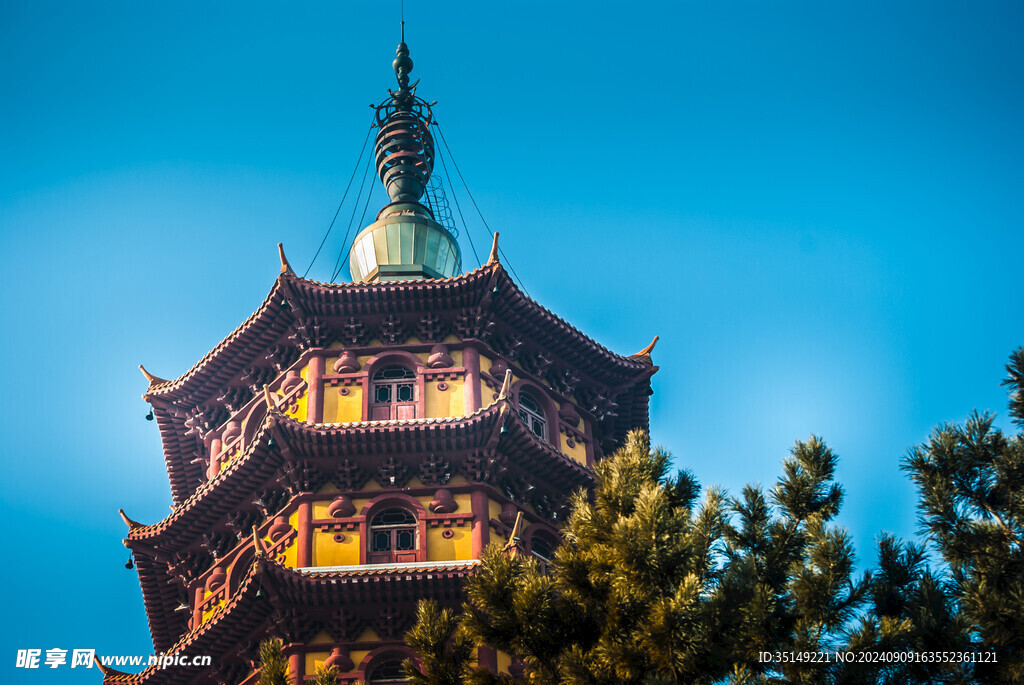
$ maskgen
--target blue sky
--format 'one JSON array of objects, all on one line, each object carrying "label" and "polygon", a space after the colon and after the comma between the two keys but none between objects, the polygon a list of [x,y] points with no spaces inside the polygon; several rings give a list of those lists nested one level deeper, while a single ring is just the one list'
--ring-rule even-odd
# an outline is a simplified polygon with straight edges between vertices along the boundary
[{"label": "blue sky", "polygon": [[[706,485],[721,484],[736,494],[744,482],[773,483],[793,440],[819,433],[838,452],[847,501],[840,521],[852,532],[861,561],[871,562],[878,532],[915,533],[914,491],[899,469],[900,458],[938,423],[962,420],[973,407],[1005,413],[1004,364],[1011,350],[1024,342],[1020,257],[1024,248],[1024,101],[1024,4],[1007,2],[677,3],[428,3],[407,2],[407,35],[422,96],[439,101],[436,114],[473,194],[531,295],[611,349],[629,355],[658,335],[652,434]],[[371,118],[370,108],[391,86],[399,2],[203,4],[0,2],[0,245],[4,259],[0,309],[3,354],[1,519],[8,531],[2,664],[9,682],[96,682],[95,672],[10,672],[16,648],[91,647],[110,654],[148,654],[151,649],[136,574],[125,570],[118,506],[145,523],[166,517],[170,500],[156,427],[146,420],[140,362],[164,378],[178,376],[258,307],[276,277],[278,240],[301,272],[309,263],[337,205]],[[328,280],[344,232],[336,228],[310,276]],[[463,190],[455,188],[477,250],[485,258],[486,235]],[[478,263],[463,237],[465,267]],[[385,202],[378,188],[370,211]]]}]

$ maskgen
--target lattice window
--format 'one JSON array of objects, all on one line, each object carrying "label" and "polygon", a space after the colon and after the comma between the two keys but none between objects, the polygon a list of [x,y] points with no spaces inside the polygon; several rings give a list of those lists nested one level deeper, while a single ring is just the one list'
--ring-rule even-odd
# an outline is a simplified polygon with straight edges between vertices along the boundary
[{"label": "lattice window", "polygon": [[373,667],[370,671],[368,678],[368,685],[393,685],[404,684],[408,682],[404,674],[402,667],[402,660],[391,658]]},{"label": "lattice window", "polygon": [[542,533],[535,533],[530,539],[530,553],[539,563],[542,573],[546,575],[552,565],[552,561],[557,543],[547,535]]},{"label": "lattice window", "polygon": [[416,517],[406,509],[398,507],[392,507],[379,512],[373,516],[370,526],[370,544],[369,559],[370,563],[383,563],[412,562],[416,561],[418,523]]},{"label": "lattice window", "polygon": [[381,369],[374,374],[371,385],[370,420],[411,419],[416,417],[416,374],[409,368],[399,365],[391,365]]},{"label": "lattice window", "polygon": [[547,440],[547,420],[541,405],[535,397],[528,392],[522,391],[519,394],[519,414],[526,425],[535,435],[543,440]]}]

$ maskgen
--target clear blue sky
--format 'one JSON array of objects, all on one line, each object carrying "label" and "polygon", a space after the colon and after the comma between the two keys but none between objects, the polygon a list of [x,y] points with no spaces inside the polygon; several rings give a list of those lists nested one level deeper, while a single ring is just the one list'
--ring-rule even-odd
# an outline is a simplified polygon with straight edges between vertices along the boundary
[{"label": "clear blue sky", "polygon": [[[841,521],[853,533],[861,561],[871,562],[878,531],[915,534],[914,491],[898,468],[902,455],[940,422],[962,420],[973,407],[1004,412],[1003,363],[1024,337],[1021,272],[1024,170],[1024,7],[1021,3],[871,2],[534,3],[409,2],[407,35],[422,96],[439,101],[436,112],[471,189],[532,296],[616,352],[630,354],[657,335],[653,434],[707,485],[772,484],[792,442],[817,432],[840,454],[839,476],[848,493]],[[367,104],[385,97],[397,36],[398,0],[368,3],[0,2],[0,238],[4,263],[0,308],[3,358],[1,518],[6,535],[1,662],[8,682],[97,682],[75,670],[11,674],[16,648],[91,647],[109,654],[148,654],[151,649],[135,572],[125,571],[118,506],[145,523],[166,517],[170,498],[155,424],[146,421],[140,362],[160,376],[177,377],[259,306],[276,276],[278,240],[300,271],[308,264],[336,208],[371,117]],[[310,276],[327,280],[343,234],[338,229]],[[486,249],[483,228],[469,220],[478,252]],[[466,268],[476,266],[472,250],[463,238]]]}]

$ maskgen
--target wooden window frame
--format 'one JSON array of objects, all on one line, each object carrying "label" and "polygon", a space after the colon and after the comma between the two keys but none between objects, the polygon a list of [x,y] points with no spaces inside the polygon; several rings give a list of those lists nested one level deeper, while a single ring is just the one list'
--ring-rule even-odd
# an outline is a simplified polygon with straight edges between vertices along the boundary
[{"label": "wooden window frame", "polygon": [[[411,405],[414,409],[414,419],[426,418],[425,365],[415,354],[402,351],[392,351],[376,355],[367,360],[364,366],[363,393],[363,416],[365,421],[371,421],[372,407],[376,404],[372,401],[374,388],[373,378],[379,371],[386,367],[396,365],[403,366],[409,369],[416,377],[414,381],[414,399]],[[375,419],[381,421],[386,419]],[[386,420],[396,420],[392,418]]]}]

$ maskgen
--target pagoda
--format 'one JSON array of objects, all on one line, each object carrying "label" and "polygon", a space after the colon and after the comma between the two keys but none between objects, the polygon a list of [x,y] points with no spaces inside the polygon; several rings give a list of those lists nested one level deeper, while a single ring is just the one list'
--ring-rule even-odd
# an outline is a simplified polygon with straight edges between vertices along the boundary
[{"label": "pagoda", "polygon": [[[102,667],[105,683],[255,683],[258,643],[270,636],[282,640],[293,684],[311,680],[319,664],[338,666],[341,684],[401,683],[401,661],[414,655],[402,642],[422,597],[456,607],[485,547],[514,538],[519,548],[545,561],[553,553],[572,491],[593,485],[592,464],[617,446],[631,428],[647,429],[653,345],[630,357],[612,353],[528,297],[511,279],[499,259],[496,233],[488,262],[464,274],[458,241],[422,200],[434,163],[431,108],[408,82],[413,63],[403,37],[393,64],[399,86],[376,110],[375,166],[391,200],[350,247],[352,283],[321,283],[296,276],[279,244],[280,272],[259,308],[195,365],[173,381],[144,372],[149,384],[144,396],[159,427],[173,502],[169,517],[147,526],[120,512],[129,530],[125,539],[138,573],[155,652],[182,664],[195,656],[211,656],[210,665],[178,665],[128,674]],[[514,657],[480,647],[477,662],[495,672],[516,671]]]}]

